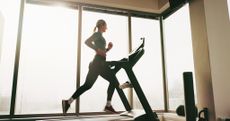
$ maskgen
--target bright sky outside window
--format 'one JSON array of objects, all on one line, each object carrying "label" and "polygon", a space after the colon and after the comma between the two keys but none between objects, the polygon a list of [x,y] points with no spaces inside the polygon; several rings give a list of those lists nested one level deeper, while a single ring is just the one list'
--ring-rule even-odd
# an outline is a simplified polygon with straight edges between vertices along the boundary
[{"label": "bright sky outside window", "polygon": [[229,20],[230,18],[230,0],[227,0],[228,6]]},{"label": "bright sky outside window", "polygon": [[[165,50],[166,56],[165,54],[166,61],[167,79],[168,81],[169,107],[170,110],[175,110],[179,105],[183,105],[184,103],[184,97],[183,76],[183,72],[188,71],[194,72],[193,52],[192,49],[191,31],[189,19],[189,12],[188,5],[186,5],[183,7],[164,21],[165,27]],[[194,79],[194,86],[195,84],[195,77]],[[195,76],[195,73],[192,74]]]},{"label": "bright sky outside window", "polygon": [[[34,114],[57,113],[62,113],[61,100],[64,99],[69,98],[74,90],[76,89],[76,81],[77,59],[77,46],[78,14],[78,10],[61,7],[39,5],[33,4],[26,4],[25,7],[23,26],[21,45],[21,51],[19,69],[17,90],[16,107],[16,114]],[[72,106],[69,112],[75,112],[75,106]]]},{"label": "bright sky outside window", "polygon": [[17,36],[18,22],[19,16],[20,0],[1,0],[0,3],[0,115],[4,115],[9,114],[10,110],[11,93],[12,87],[13,76],[14,62],[16,44]]},{"label": "bright sky outside window", "polygon": [[[145,52],[143,56],[139,61],[134,67],[133,70],[142,88],[149,103],[153,110],[163,110],[164,108],[163,93],[163,86],[162,71],[161,46],[159,22],[158,20],[146,19],[142,18],[132,17],[131,22],[132,20],[132,44],[134,50],[141,42],[140,38],[143,37],[145,38]],[[142,108],[142,107],[136,95],[135,90],[134,92],[134,108]]]}]

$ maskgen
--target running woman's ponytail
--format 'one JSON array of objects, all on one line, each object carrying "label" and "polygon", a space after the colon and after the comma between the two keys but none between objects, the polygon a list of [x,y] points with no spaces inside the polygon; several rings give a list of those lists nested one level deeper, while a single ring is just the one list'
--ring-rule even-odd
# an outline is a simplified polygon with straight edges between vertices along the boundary
[{"label": "running woman's ponytail", "polygon": [[95,26],[93,30],[93,32],[97,32],[96,31],[97,26]]},{"label": "running woman's ponytail", "polygon": [[96,26],[95,26],[93,31],[96,32],[96,29],[98,29],[103,26],[107,24],[106,23],[103,19],[99,19],[96,24]]}]

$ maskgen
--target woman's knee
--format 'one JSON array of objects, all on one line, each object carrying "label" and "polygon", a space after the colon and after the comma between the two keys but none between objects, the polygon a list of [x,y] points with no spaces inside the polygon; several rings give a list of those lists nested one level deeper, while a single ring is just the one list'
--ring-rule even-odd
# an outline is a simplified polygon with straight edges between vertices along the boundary
[{"label": "woman's knee", "polygon": [[88,83],[86,83],[82,86],[87,90],[90,90],[88,89],[92,88],[93,85]]}]

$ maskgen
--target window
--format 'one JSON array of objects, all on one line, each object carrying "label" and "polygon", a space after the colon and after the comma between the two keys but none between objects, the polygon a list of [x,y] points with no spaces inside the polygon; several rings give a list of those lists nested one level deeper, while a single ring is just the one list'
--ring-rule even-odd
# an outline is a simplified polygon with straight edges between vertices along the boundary
[{"label": "window", "polygon": [[228,10],[229,16],[229,20],[230,18],[230,0],[227,0]]},{"label": "window", "polygon": [[169,107],[170,110],[174,110],[180,105],[184,105],[184,98],[183,77],[183,72],[187,71],[194,72],[194,66],[193,57],[192,46],[191,33],[189,17],[189,12],[188,5],[186,5],[183,7],[164,21],[165,27],[165,45],[166,71],[168,83]]},{"label": "window", "polygon": [[[82,23],[82,37],[81,70],[81,85],[84,84],[85,80],[88,70],[88,66],[90,62],[93,58],[95,54],[94,50],[91,49],[84,44],[85,40],[93,34],[93,30],[96,25],[97,20],[99,19],[103,19],[106,21],[108,29],[107,30],[103,35],[106,40],[107,43],[112,42],[114,46],[113,47],[108,53],[107,56],[107,60],[119,60],[128,55],[128,17],[126,16],[115,15],[102,13],[92,12],[84,10],[83,12]],[[103,111],[103,109],[106,103],[107,87],[108,89],[109,82],[105,80],[99,76],[97,80],[91,89],[80,96],[80,112],[99,112]],[[112,99],[112,103],[113,107],[117,110],[125,110],[123,105],[118,94],[116,90]],[[126,78],[127,78],[126,74],[123,70],[118,72],[116,76],[120,82],[123,82],[127,80]]]},{"label": "window", "polygon": [[1,0],[0,3],[0,115],[9,114],[10,110],[11,93],[12,89],[13,74],[14,68],[14,62],[16,46],[17,35],[18,25],[19,16],[20,0]]},{"label": "window", "polygon": [[[132,43],[133,49],[137,47],[141,42],[140,38],[145,36],[145,52],[143,56],[139,61],[134,67],[133,69],[136,76],[142,88],[149,103],[153,110],[163,110],[164,108],[163,84],[162,67],[162,61],[161,46],[159,22],[158,20],[147,19],[132,17]],[[135,92],[134,93],[134,108],[142,108]]]},{"label": "window", "polygon": [[[77,47],[78,11],[77,9],[72,9],[61,7],[47,6],[31,4],[25,4],[23,27],[21,45],[21,52],[19,66],[18,83],[17,87],[16,108],[16,114],[31,114],[54,113],[62,113],[61,100],[69,98],[76,88],[76,81],[77,59]],[[76,106],[71,106],[70,112],[74,112],[74,107]]]},{"label": "window", "polygon": [[[58,6],[49,6],[29,3],[25,3],[21,43],[20,59],[19,64],[15,114],[37,114],[58,113],[62,113],[61,99],[68,99],[76,90],[78,49],[78,7],[71,8]],[[175,110],[178,105],[184,104],[183,81],[182,73],[186,71],[194,71],[193,63],[191,34],[190,30],[188,6],[185,6],[172,15],[164,21],[165,27],[165,46],[166,72],[168,85],[169,107],[170,110]],[[134,66],[133,70],[153,110],[164,110],[164,102],[162,66],[162,58],[159,21],[151,19],[131,17],[131,27],[132,49],[135,49],[141,42],[140,38],[145,37],[145,53],[138,63]],[[95,52],[84,44],[85,40],[93,34],[93,30],[98,19],[103,19],[107,22],[108,30],[103,35],[107,42],[112,42],[114,46],[107,56],[107,60],[119,60],[127,56],[129,52],[128,16],[88,11],[83,9],[82,14],[81,59],[81,70],[80,85],[84,84],[88,70],[88,66],[94,56]],[[0,105],[0,115],[9,114],[14,66],[14,61],[18,27],[20,0],[9,0],[7,1],[0,1]],[[99,77],[93,87],[80,97],[80,112],[102,112],[106,102],[107,89],[109,82]],[[117,111],[124,111],[125,109],[116,91],[115,92],[112,100],[112,104]],[[125,71],[122,68],[116,75],[121,84],[129,80]],[[133,97],[134,108],[142,108],[138,98],[134,90]],[[68,112],[75,113],[75,107],[73,104]],[[130,96],[129,89],[124,90],[127,97]]]}]

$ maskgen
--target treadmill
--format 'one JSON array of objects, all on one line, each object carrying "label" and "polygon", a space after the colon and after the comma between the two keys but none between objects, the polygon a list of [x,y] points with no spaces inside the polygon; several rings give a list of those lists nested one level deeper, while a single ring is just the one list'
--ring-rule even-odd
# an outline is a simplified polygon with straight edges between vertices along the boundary
[{"label": "treadmill", "polygon": [[[142,42],[143,41],[139,47],[131,52],[128,56],[127,58],[124,58],[118,61],[107,61],[107,62],[115,74],[122,68],[124,69],[127,74],[131,84],[132,84],[133,88],[135,91],[141,103],[145,113],[141,115],[133,115],[135,121],[159,121],[157,114],[152,110],[144,93],[134,73],[132,69],[135,64],[137,63],[144,53],[144,48],[145,38],[141,38]],[[135,114],[134,110],[131,108],[129,103],[123,91],[123,90],[118,87],[116,87],[116,88],[121,99],[127,112],[123,113],[124,114]],[[120,82],[115,82],[118,83]]]}]

